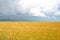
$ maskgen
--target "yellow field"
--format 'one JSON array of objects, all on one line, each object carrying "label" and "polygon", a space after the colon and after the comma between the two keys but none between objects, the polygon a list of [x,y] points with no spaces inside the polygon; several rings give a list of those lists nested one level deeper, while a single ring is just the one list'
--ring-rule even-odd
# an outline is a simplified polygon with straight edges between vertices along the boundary
[{"label": "yellow field", "polygon": [[60,22],[0,22],[0,40],[60,40]]}]

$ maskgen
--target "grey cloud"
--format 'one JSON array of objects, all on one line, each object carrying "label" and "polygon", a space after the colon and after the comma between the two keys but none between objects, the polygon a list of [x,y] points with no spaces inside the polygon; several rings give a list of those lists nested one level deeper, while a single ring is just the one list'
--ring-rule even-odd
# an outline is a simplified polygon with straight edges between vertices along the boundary
[{"label": "grey cloud", "polygon": [[0,16],[3,15],[12,15],[10,14],[15,15],[16,11],[15,6],[15,4],[13,0],[0,0]]}]

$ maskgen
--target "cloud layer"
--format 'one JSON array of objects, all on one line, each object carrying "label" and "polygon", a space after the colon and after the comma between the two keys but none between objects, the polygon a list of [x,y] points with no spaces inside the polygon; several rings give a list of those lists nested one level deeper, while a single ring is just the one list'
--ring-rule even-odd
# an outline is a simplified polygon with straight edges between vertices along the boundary
[{"label": "cloud layer", "polygon": [[57,13],[57,9],[59,2],[59,0],[18,0],[17,3],[18,1],[17,6],[17,10],[22,13],[24,14],[28,13],[30,15],[35,16],[39,16],[46,17],[45,13],[46,14],[49,13],[47,14],[51,13],[55,13],[53,14],[58,15],[60,14],[58,11]]},{"label": "cloud layer", "polygon": [[0,16],[6,16],[13,15],[17,15],[18,12],[20,16],[20,14],[25,15],[26,14],[27,15],[34,16],[47,17],[53,15],[60,15],[60,10],[58,10],[59,5],[58,7],[60,1],[58,0],[0,0]]}]

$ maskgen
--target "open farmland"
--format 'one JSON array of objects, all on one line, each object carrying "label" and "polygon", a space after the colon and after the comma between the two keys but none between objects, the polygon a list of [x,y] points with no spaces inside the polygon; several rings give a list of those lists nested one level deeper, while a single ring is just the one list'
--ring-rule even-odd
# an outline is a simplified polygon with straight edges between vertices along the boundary
[{"label": "open farmland", "polygon": [[60,22],[0,22],[0,40],[60,40]]}]

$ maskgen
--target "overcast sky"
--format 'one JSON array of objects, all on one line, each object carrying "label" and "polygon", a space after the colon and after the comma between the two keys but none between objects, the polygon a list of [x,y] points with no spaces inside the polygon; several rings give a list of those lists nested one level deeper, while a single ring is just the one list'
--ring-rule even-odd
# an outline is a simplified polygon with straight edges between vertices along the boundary
[{"label": "overcast sky", "polygon": [[60,0],[0,0],[0,21],[13,21],[15,20],[20,21],[60,21]]}]

